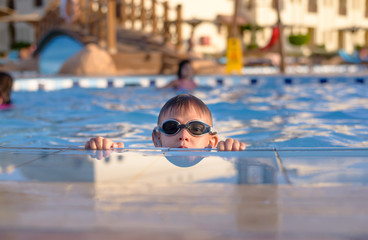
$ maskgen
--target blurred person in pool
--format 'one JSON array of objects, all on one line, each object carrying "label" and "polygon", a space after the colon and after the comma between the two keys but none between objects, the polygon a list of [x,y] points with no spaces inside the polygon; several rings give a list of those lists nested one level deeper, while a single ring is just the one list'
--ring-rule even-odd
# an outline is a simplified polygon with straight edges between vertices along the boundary
[{"label": "blurred person in pool", "polygon": [[188,60],[184,60],[180,62],[178,66],[177,79],[174,80],[169,83],[165,86],[162,88],[173,88],[178,91],[189,91],[194,90],[197,86],[193,79],[194,71],[190,61]]},{"label": "blurred person in pool", "polygon": [[[245,143],[229,138],[224,141],[219,141],[217,134],[213,129],[212,124],[212,115],[205,103],[193,95],[187,94],[180,94],[168,100],[162,108],[158,117],[158,122],[152,133],[152,140],[156,148],[157,147],[182,148],[216,148],[220,151],[234,151],[245,150]],[[108,150],[112,148],[123,148],[124,144],[121,142],[116,143],[108,139],[100,137],[92,138],[85,143],[85,149],[100,150]]]},{"label": "blurred person in pool", "polygon": [[13,83],[13,79],[11,75],[6,72],[0,71],[0,109],[5,109],[10,107],[11,105],[11,92]]}]

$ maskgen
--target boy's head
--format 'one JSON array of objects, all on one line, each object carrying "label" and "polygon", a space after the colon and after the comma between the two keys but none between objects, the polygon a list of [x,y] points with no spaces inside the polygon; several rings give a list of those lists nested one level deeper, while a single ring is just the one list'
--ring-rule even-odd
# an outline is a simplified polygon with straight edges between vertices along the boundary
[{"label": "boy's head", "polygon": [[10,98],[12,86],[13,84],[13,79],[8,73],[0,71],[0,104],[10,104],[11,102],[11,98]]},{"label": "boy's head", "polygon": [[184,60],[179,63],[178,72],[177,74],[179,79],[184,78],[191,78],[194,72],[192,66],[191,67],[191,62],[188,60]]},{"label": "boy's head", "polygon": [[[212,129],[212,116],[210,111],[206,105],[201,100],[194,96],[189,94],[182,94],[169,99],[161,110],[158,119],[158,126],[152,135],[153,141],[156,147],[160,146],[164,147],[179,148],[199,148],[216,147],[218,142],[218,138],[216,134]],[[157,139],[155,139],[155,135],[157,135]]]}]

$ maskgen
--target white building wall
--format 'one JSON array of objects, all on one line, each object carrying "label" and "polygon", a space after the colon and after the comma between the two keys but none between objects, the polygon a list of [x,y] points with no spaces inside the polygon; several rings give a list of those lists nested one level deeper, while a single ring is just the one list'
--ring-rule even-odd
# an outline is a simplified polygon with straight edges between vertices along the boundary
[{"label": "white building wall", "polygon": [[[347,0],[346,9],[347,15],[339,15],[339,1],[335,0],[317,0],[317,12],[309,12],[308,7],[311,0],[282,0],[281,22],[285,25],[285,40],[291,32],[298,33],[306,33],[310,27],[314,30],[314,36],[313,41],[314,45],[325,45],[326,51],[333,51],[339,49],[339,36],[338,31],[345,28],[358,27],[362,29],[354,33],[348,31],[344,31],[343,36],[343,47],[350,52],[354,50],[355,45],[367,45],[366,32],[368,29],[368,17],[365,16],[366,7],[366,0]],[[264,27],[268,27],[277,23],[277,15],[276,11],[272,6],[272,0],[257,0],[253,1],[253,9],[248,9],[247,6],[253,0],[243,0],[243,11],[249,16],[253,16],[253,23]],[[257,43],[261,46],[264,45],[264,39],[257,39]]]},{"label": "white building wall", "polygon": [[[218,14],[232,15],[234,10],[234,0],[170,0],[169,3],[171,7],[181,4],[182,6],[182,16],[183,20],[188,20],[194,18],[208,20],[213,22]],[[196,27],[195,34],[194,32],[195,46],[194,51],[197,52],[212,54],[226,49],[227,33],[227,29],[222,28],[218,32],[218,27],[212,23],[202,23]],[[191,29],[190,25],[185,24],[183,27],[183,38],[185,45],[190,36]],[[200,46],[199,41],[202,36],[210,36],[210,46]]]},{"label": "white building wall", "polygon": [[[34,6],[34,0],[15,0],[14,3],[15,10],[17,14],[27,14],[37,12],[43,14],[45,10],[48,6],[53,0],[43,0],[43,6],[39,7]],[[34,38],[34,29],[32,25],[25,23],[15,23],[15,41],[21,41],[25,42],[34,43],[35,39]],[[0,22],[0,52],[5,52],[9,50],[10,44],[10,39],[8,34],[4,34],[8,32],[8,23],[4,23]],[[7,6],[7,0],[0,0],[0,6]]]},{"label": "white building wall", "polygon": [[[9,44],[9,40],[7,34],[6,34],[8,29],[8,25],[6,23],[0,22],[0,53],[3,53],[7,51],[8,47],[7,47]],[[0,6],[6,6],[6,0],[0,0]]]}]

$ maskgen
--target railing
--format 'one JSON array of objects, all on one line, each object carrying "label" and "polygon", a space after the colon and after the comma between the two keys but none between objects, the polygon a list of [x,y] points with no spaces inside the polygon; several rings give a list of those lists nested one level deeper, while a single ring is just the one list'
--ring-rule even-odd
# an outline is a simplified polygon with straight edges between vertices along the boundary
[{"label": "railing", "polygon": [[[77,5],[73,7],[73,1],[54,0],[47,9],[44,17],[36,26],[36,39],[40,39],[47,31],[54,27],[69,26],[88,35],[95,36],[101,45],[107,45],[108,49],[116,48],[116,30],[120,28],[125,29],[134,30],[162,37],[164,45],[170,43],[175,45],[177,50],[181,49],[182,39],[181,29],[182,21],[182,9],[181,4],[171,9],[167,0],[163,2],[156,0],[82,0],[76,1]],[[69,13],[69,23],[62,18],[60,12],[59,4],[68,2],[70,5],[64,6],[65,13]]]},{"label": "railing", "polygon": [[[117,14],[118,24],[122,27],[128,29],[137,30],[150,33],[153,35],[162,35],[165,43],[175,40],[177,48],[180,48],[181,44],[181,30],[182,18],[181,14],[182,8],[180,4],[174,8],[170,8],[168,1],[162,2],[155,0],[117,0]],[[171,21],[168,16],[175,14],[175,20]]]},{"label": "railing", "polygon": [[37,42],[49,31],[56,26],[60,26],[62,24],[63,20],[60,15],[59,6],[59,0],[54,0],[56,1],[51,2],[45,11],[45,15],[43,17],[39,22],[35,24],[35,38]]}]

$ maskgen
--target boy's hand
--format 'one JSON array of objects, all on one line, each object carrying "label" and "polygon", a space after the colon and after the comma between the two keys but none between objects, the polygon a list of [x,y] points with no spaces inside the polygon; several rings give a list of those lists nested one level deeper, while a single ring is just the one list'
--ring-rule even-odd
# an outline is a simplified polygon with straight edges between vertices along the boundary
[{"label": "boy's hand", "polygon": [[108,150],[112,148],[123,148],[124,146],[125,145],[121,142],[116,143],[111,140],[101,137],[95,137],[97,138],[92,138],[88,141],[85,144],[85,149],[98,150]]},{"label": "boy's hand", "polygon": [[229,138],[224,141],[220,141],[217,146],[217,150],[220,151],[240,151],[245,150],[246,147],[244,142],[240,142],[231,138]]}]

